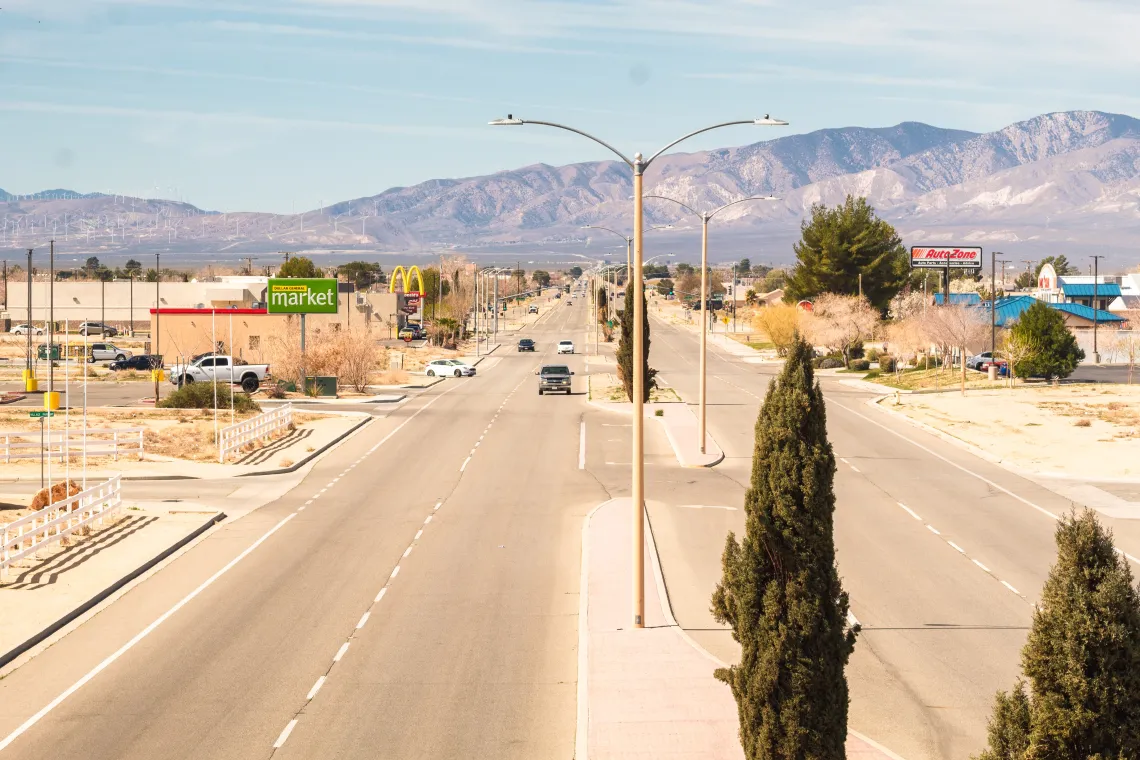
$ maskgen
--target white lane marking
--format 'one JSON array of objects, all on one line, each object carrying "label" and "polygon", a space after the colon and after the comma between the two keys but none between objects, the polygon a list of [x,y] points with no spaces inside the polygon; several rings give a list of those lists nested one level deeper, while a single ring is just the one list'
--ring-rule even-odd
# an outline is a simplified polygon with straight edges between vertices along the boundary
[{"label": "white lane marking", "polygon": [[861,471],[854,465],[849,464],[849,466],[853,471],[857,473],[861,473]]},{"label": "white lane marking", "polygon": [[437,502],[434,507],[434,510],[438,510],[441,507],[442,503],[443,502]]},{"label": "white lane marking", "polygon": [[990,573],[990,569],[982,563],[976,559],[973,559],[972,562],[985,572]]},{"label": "white lane marking", "polygon": [[475,453],[476,449],[474,446],[470,451],[469,453],[469,457],[474,455],[473,454]]},{"label": "white lane marking", "polygon": [[196,597],[251,553],[296,515],[291,513],[265,533],[233,559],[122,646],[102,661],[62,693],[0,741],[0,751],[5,748],[93,678],[141,641],[170,617]]},{"label": "white lane marking", "polygon": [[659,374],[655,376],[655,381],[660,385],[667,387],[669,387],[669,385],[662,376]]},{"label": "white lane marking", "polygon": [[304,511],[306,507],[304,504],[297,509],[297,512]]},{"label": "white lane marking", "polygon": [[336,654],[334,655],[333,662],[339,662],[347,651],[350,645],[350,642],[344,642],[338,650]]},{"label": "white lane marking", "polygon": [[717,505],[678,505],[678,508],[693,509],[697,510],[708,509],[717,509],[729,511],[738,511],[736,507]]},{"label": "white lane marking", "polygon": [[397,565],[392,572],[390,576],[390,578],[394,578],[399,574],[400,570],[400,566],[398,565]]},{"label": "white lane marking", "polygon": [[858,626],[860,624],[853,612],[849,609],[847,613],[847,620],[850,627]]},{"label": "white lane marking", "polygon": [[1015,594],[1020,596],[1020,592],[1006,581],[1002,580],[1001,584]]},{"label": "white lane marking", "polygon": [[364,627],[370,616],[370,612],[366,611],[362,616],[356,626],[357,631],[358,630]]},{"label": "white lane marking", "polygon": [[298,722],[297,719],[292,719],[285,727],[273,745],[274,749],[279,749],[284,745],[292,731]]},{"label": "white lane marking", "polygon": [[924,526],[933,533],[937,535],[941,535],[939,531],[931,525],[927,524]]},{"label": "white lane marking", "polygon": [[321,688],[326,680],[326,676],[320,676],[307,694],[306,700],[310,701],[314,698]]},{"label": "white lane marking", "polygon": [[324,493],[328,490],[327,486],[326,488],[322,488],[318,493],[317,496],[318,496]]},{"label": "white lane marking", "polygon": [[413,540],[417,540],[417,541],[421,538],[423,533],[423,529],[419,529],[415,535]]},{"label": "white lane marking", "polygon": [[388,587],[383,587],[379,592],[374,599],[374,603],[379,602],[385,595]]},{"label": "white lane marking", "polygon": [[482,442],[484,440],[486,432],[484,434],[480,436],[479,441],[480,442]]},{"label": "white lane marking", "polygon": [[906,505],[900,502],[897,502],[898,506],[899,506],[909,513],[915,520],[921,521],[921,517]]},{"label": "white lane marking", "polygon": [[580,424],[580,439],[578,463],[578,469],[582,470],[585,469],[586,459],[586,424],[583,420]]},{"label": "white lane marking", "polygon": [[472,456],[468,456],[461,466],[460,471],[461,473],[464,472],[467,465],[470,461]]},{"label": "white lane marking", "polygon": [[425,519],[424,524],[428,524],[432,521],[433,517],[432,515],[428,515]]},{"label": "white lane marking", "polygon": [[947,543],[953,548],[959,552],[965,554],[965,550],[958,546],[955,542],[947,540]]},{"label": "white lane marking", "polygon": [[305,502],[305,505],[311,504],[313,500],[311,497],[309,500]]},{"label": "white lane marking", "polygon": [[408,546],[405,550],[403,554],[404,559],[405,558],[409,556],[412,550],[412,546]]}]

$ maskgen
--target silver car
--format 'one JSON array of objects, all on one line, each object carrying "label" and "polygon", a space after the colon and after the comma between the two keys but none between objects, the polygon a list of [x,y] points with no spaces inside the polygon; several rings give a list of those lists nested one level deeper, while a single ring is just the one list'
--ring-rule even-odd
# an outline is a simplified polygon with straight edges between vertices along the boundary
[{"label": "silver car", "polygon": [[88,362],[105,361],[122,361],[132,356],[132,352],[124,349],[121,349],[110,343],[94,343],[89,346]]}]

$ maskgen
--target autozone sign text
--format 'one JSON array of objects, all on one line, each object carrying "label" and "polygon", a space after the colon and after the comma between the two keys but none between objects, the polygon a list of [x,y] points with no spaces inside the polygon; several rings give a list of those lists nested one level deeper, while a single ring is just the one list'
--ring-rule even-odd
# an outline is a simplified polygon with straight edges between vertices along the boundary
[{"label": "autozone sign text", "polygon": [[911,263],[912,267],[944,268],[948,266],[952,268],[980,268],[982,264],[983,249],[979,247],[916,247],[911,247]]}]

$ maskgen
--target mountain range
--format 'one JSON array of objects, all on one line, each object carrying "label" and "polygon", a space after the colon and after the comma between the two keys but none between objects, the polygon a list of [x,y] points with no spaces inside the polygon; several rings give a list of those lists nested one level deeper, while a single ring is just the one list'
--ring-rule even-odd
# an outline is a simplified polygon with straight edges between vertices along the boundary
[{"label": "mountain range", "polygon": [[[1140,252],[1140,121],[1128,116],[1091,111],[1049,113],[981,134],[909,122],[886,128],[845,127],[783,137],[738,147],[663,156],[646,173],[646,193],[667,196],[701,211],[750,196],[776,196],[778,200],[739,204],[718,215],[709,230],[718,237],[714,259],[748,255],[755,260],[788,260],[801,221],[814,203],[837,204],[849,193],[867,196],[882,216],[897,227],[906,244],[959,243],[1038,253],[1115,252],[1135,260]],[[120,252],[160,250],[240,253],[279,250],[422,252],[451,248],[486,253],[516,250],[582,250],[583,245],[613,246],[584,225],[630,228],[631,178],[627,166],[615,160],[558,166],[539,164],[477,177],[432,180],[294,215],[207,212],[185,203],[55,190],[17,198],[0,190],[0,248],[26,247],[65,235],[93,251]],[[653,233],[654,247],[691,250],[700,223],[673,203],[647,199],[647,221],[672,228]]]}]

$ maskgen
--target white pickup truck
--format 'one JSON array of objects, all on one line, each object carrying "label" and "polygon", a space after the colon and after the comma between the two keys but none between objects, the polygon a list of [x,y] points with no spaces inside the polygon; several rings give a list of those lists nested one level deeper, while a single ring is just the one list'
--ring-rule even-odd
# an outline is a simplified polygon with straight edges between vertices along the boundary
[{"label": "white pickup truck", "polygon": [[169,368],[170,381],[180,387],[184,384],[196,382],[227,382],[240,384],[242,390],[248,393],[254,392],[269,374],[269,365],[249,364],[234,364],[232,357],[224,355],[209,354],[197,357],[185,364],[176,364]]}]

